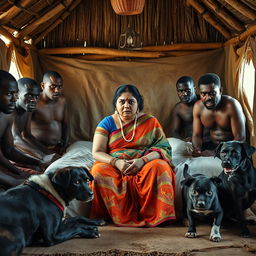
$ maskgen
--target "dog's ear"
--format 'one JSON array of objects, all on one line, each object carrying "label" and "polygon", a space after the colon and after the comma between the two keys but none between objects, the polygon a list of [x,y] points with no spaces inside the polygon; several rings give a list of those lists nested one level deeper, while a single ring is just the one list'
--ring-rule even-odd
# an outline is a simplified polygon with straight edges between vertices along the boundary
[{"label": "dog's ear", "polygon": [[185,186],[184,185],[188,187],[196,180],[194,177],[190,176],[191,177],[184,179],[186,180],[181,181],[180,185],[181,183],[181,186]]},{"label": "dog's ear", "polygon": [[184,178],[187,179],[191,177],[188,173],[189,166],[187,165],[189,164],[184,164],[183,173]]},{"label": "dog's ear", "polygon": [[183,175],[185,179],[182,181],[181,180],[181,185],[190,186],[195,180],[195,178],[190,175],[189,176],[188,170],[189,168],[187,164],[185,164],[183,170]]},{"label": "dog's ear", "polygon": [[244,157],[251,158],[254,153],[256,152],[256,148],[252,146],[245,142],[243,143],[241,143],[241,147],[244,155]]},{"label": "dog's ear", "polygon": [[216,186],[220,186],[222,184],[222,180],[218,177],[216,176],[211,177],[210,179]]},{"label": "dog's ear", "polygon": [[65,168],[66,169],[56,171],[50,178],[52,182],[53,183],[62,187],[67,187],[69,186],[71,181],[71,177],[70,170]]},{"label": "dog's ear", "polygon": [[220,152],[223,145],[223,142],[221,142],[217,147],[215,150],[215,157],[221,158],[220,157]]},{"label": "dog's ear", "polygon": [[94,178],[90,172],[87,168],[83,168],[83,169],[86,173],[90,181],[93,181],[94,179]]}]

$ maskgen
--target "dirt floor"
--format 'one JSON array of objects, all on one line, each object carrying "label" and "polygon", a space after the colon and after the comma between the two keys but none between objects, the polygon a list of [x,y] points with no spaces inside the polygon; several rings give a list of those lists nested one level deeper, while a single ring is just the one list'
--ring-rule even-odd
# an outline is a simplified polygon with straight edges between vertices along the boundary
[{"label": "dirt floor", "polygon": [[101,237],[97,239],[76,239],[70,240],[52,247],[30,247],[25,249],[22,256],[37,256],[41,255],[58,256],[62,255],[67,256],[73,256],[77,255],[82,256],[88,255],[97,256],[109,255],[113,256],[118,255],[124,256],[137,255],[145,255],[160,256],[165,255],[188,256],[216,256],[214,255],[222,256],[226,255],[239,256],[256,255],[256,226],[248,226],[253,235],[252,238],[243,238],[239,237],[239,229],[233,225],[221,228],[222,240],[219,244],[209,241],[209,236],[211,227],[205,223],[200,223],[197,228],[198,238],[193,239],[184,237],[187,228],[179,224],[153,228],[131,228],[117,227],[110,225],[100,227]]}]

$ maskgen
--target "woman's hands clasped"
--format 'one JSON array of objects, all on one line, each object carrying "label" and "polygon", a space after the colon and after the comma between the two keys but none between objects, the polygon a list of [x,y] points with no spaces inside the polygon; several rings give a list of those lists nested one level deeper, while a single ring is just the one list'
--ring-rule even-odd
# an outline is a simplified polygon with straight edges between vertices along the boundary
[{"label": "woman's hands clasped", "polygon": [[136,175],[141,169],[144,165],[144,160],[141,158],[136,159],[128,160],[118,159],[115,164],[116,168],[120,170],[124,175],[131,176]]}]

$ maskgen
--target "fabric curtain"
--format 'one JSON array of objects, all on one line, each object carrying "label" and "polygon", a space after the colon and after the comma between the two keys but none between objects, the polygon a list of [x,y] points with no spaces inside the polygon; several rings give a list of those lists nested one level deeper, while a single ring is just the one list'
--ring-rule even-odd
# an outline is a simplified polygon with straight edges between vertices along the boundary
[{"label": "fabric curtain", "polygon": [[13,46],[11,43],[8,48],[5,43],[0,38],[0,69],[4,70],[9,72],[9,70],[11,62],[12,50]]},{"label": "fabric curtain", "polygon": [[62,75],[64,83],[64,93],[67,99],[68,104],[71,132],[71,137],[75,140],[92,140],[95,128],[99,121],[104,117],[113,113],[112,98],[117,87],[122,84],[133,84],[137,86],[144,98],[144,108],[143,112],[153,114],[161,123],[167,136],[170,136],[170,126],[172,121],[170,117],[172,109],[179,100],[176,91],[176,82],[180,77],[185,75],[190,76],[194,79],[196,85],[199,77],[204,74],[210,72],[217,73],[221,78],[224,85],[225,69],[225,58],[224,49],[219,49],[188,56],[161,58],[161,59],[121,61],[88,61],[79,59],[40,55],[38,57],[37,67],[33,67],[38,71],[36,78],[39,83],[42,78],[42,73],[48,70],[53,70],[58,72]]},{"label": "fabric curtain", "polygon": [[18,70],[20,77],[29,77],[34,79],[36,76],[36,69],[38,60],[37,59],[37,53],[29,48],[23,49],[16,47],[14,47],[14,57]]},{"label": "fabric curtain", "polygon": [[247,138],[251,145],[256,146],[256,138],[255,134],[256,124],[256,112],[255,114],[256,107],[256,103],[254,99],[253,112],[249,105],[248,101],[244,92],[243,81],[243,74],[244,62],[249,51],[253,52],[252,53],[252,58],[255,67],[256,59],[256,52],[255,45],[256,47],[255,39],[248,38],[246,42],[241,47],[237,49],[232,45],[225,48],[225,52],[226,56],[225,61],[225,74],[226,74],[225,78],[227,94],[233,96],[239,101],[242,106],[246,119],[247,130],[249,133]]}]

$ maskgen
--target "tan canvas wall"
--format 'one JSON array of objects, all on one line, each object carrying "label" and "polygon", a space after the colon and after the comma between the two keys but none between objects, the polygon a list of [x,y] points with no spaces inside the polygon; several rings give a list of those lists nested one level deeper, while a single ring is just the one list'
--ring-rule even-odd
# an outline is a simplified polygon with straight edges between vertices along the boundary
[{"label": "tan canvas wall", "polygon": [[105,116],[113,113],[112,104],[112,98],[115,90],[119,85],[127,83],[136,85],[144,96],[145,106],[145,112],[151,113],[157,117],[165,129],[167,136],[170,135],[169,129],[171,121],[170,118],[171,111],[178,100],[176,93],[175,84],[177,80],[180,76],[187,75],[191,76],[197,81],[200,76],[207,72],[214,72],[224,78],[224,51],[221,49],[189,56],[167,58],[163,59],[126,61],[103,61],[91,62],[73,58],[69,58],[38,55],[37,76],[38,83],[41,79],[43,71],[52,70],[58,71],[64,77],[64,93],[68,101],[71,130],[71,135],[73,139],[84,139],[88,140],[92,139],[95,128],[98,122]]},{"label": "tan canvas wall", "polygon": [[11,44],[8,48],[5,43],[0,39],[0,69],[7,71],[9,71],[11,60],[12,46]]}]

